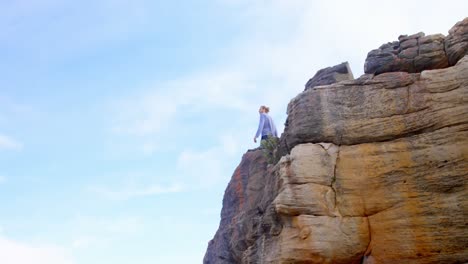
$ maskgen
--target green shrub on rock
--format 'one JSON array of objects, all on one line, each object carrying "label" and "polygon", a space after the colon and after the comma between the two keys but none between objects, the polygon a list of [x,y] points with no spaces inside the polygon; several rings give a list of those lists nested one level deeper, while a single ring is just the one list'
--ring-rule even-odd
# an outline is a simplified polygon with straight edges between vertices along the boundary
[{"label": "green shrub on rock", "polygon": [[260,145],[261,148],[266,159],[269,164],[273,164],[277,163],[279,159],[277,151],[277,147],[279,142],[279,138],[270,136],[266,139],[261,140]]}]

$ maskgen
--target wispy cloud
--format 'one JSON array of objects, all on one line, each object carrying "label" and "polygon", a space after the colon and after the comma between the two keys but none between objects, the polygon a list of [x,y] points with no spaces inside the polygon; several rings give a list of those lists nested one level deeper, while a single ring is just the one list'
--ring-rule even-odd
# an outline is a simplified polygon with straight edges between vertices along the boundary
[{"label": "wispy cloud", "polygon": [[244,111],[253,107],[253,103],[249,96],[245,96],[250,91],[255,90],[254,83],[248,80],[241,74],[237,72],[227,71],[213,71],[180,78],[179,79],[161,83],[154,84],[146,88],[144,93],[131,99],[128,98],[120,102],[114,104],[114,119],[113,131],[119,133],[125,133],[137,136],[146,136],[159,133],[162,130],[170,128],[174,123],[175,119],[185,113],[205,111],[212,111],[218,109],[233,109]]},{"label": "wispy cloud", "polygon": [[38,112],[38,109],[34,109],[33,107],[29,105],[23,104],[17,102],[11,98],[2,94],[0,94],[0,112],[4,112],[4,114],[7,114],[11,116],[26,115],[33,115]]},{"label": "wispy cloud", "polygon": [[[150,155],[168,148],[176,148],[180,145],[179,141],[186,141],[190,139],[180,135],[187,132],[192,122],[193,142],[198,142],[203,139],[202,131],[193,126],[196,119],[199,123],[208,122],[215,122],[219,119],[215,116],[227,112],[231,112],[241,119],[251,113],[255,121],[259,95],[260,91],[253,80],[235,70],[216,70],[183,77],[179,79],[152,85],[139,95],[112,103],[113,110],[108,120],[112,120],[111,127],[112,135],[125,140],[113,140],[111,144],[126,144],[121,142],[135,142],[129,147],[136,149],[140,154]],[[224,136],[227,132],[224,127],[219,127],[219,134]],[[273,93],[267,97],[282,97]],[[224,119],[231,126],[235,124]],[[230,145],[231,150],[236,146]],[[225,138],[226,145],[229,139]]]},{"label": "wispy cloud", "polygon": [[179,153],[176,164],[177,180],[185,182],[194,189],[210,187],[224,181],[230,177],[230,173],[234,168],[236,162],[240,159],[240,155],[248,145],[244,142],[252,140],[248,132],[236,133],[226,131],[220,135],[217,143],[204,149],[196,149],[188,148],[184,149]]},{"label": "wispy cloud", "polygon": [[209,148],[211,149],[196,151],[188,149],[181,152],[178,158],[177,164],[177,168],[180,174],[187,181],[193,182],[195,185],[191,186],[201,185],[204,186],[211,185],[219,180],[224,173],[223,170],[223,164],[224,160],[222,155],[223,153],[220,149],[216,148]]},{"label": "wispy cloud", "polygon": [[[446,30],[462,17],[450,19],[429,19],[420,21],[401,11],[401,5],[419,5],[402,1],[392,2],[377,10],[370,0],[364,0],[345,3],[335,0],[325,2],[300,0],[296,1],[283,1],[279,0],[267,1],[219,0],[219,2],[235,8],[239,13],[239,22],[245,29],[226,48],[221,60],[212,65],[178,77],[172,80],[154,83],[145,87],[139,87],[140,94],[130,99],[125,99],[121,105],[115,108],[110,118],[114,132],[127,135],[143,142],[138,143],[143,154],[152,154],[161,144],[162,139],[186,130],[187,113],[196,113],[196,118],[201,119],[228,111],[232,112],[229,118],[240,119],[246,116],[255,116],[258,105],[265,104],[270,105],[280,132],[286,116],[285,112],[289,100],[302,91],[306,81],[322,68],[349,61],[355,77],[362,75],[365,57],[369,51],[388,41],[396,39],[399,34],[405,33],[409,34],[424,30],[423,25],[429,28],[442,28]],[[424,12],[437,12],[438,1],[428,1]],[[238,125],[249,130],[250,122],[245,120]],[[393,21],[390,23],[369,23],[369,21]],[[219,134],[226,134],[225,128],[219,128]]]},{"label": "wispy cloud", "polygon": [[6,150],[10,150],[19,151],[23,149],[23,144],[20,142],[19,142],[12,138],[5,135],[0,134],[0,150],[4,149]]},{"label": "wispy cloud", "polygon": [[146,224],[143,218],[135,216],[121,216],[109,218],[110,217],[103,217],[84,215],[78,215],[73,221],[74,230],[75,234],[72,235],[71,246],[75,249],[85,249],[91,247],[99,247],[108,245],[112,243],[112,239],[127,239],[127,238],[145,231]]},{"label": "wispy cloud", "polygon": [[130,187],[126,187],[120,190],[113,190],[107,187],[93,186],[89,187],[88,190],[110,200],[127,200],[133,198],[149,196],[164,194],[171,193],[175,193],[183,191],[182,185],[175,184],[168,186],[163,186],[154,184],[152,185],[146,186],[138,188]]},{"label": "wispy cloud", "polygon": [[7,264],[71,264],[75,263],[69,253],[64,248],[54,245],[46,245],[42,244],[38,245],[20,242],[0,236],[0,259],[2,263]]},{"label": "wispy cloud", "polygon": [[85,249],[94,246],[99,245],[100,243],[98,238],[94,236],[88,235],[80,235],[82,236],[75,237],[72,241],[71,246],[75,249]]},{"label": "wispy cloud", "polygon": [[174,96],[155,93],[150,94],[146,94],[140,98],[124,101],[125,102],[116,103],[117,108],[116,111],[117,115],[114,119],[113,131],[117,133],[123,133],[138,136],[143,136],[156,133],[165,127],[168,127],[171,123],[171,118],[175,115],[177,108],[177,102],[174,102]]},{"label": "wispy cloud", "polygon": [[[102,49],[112,43],[126,40],[131,35],[138,34],[147,24],[149,16],[146,7],[151,7],[151,2],[146,0],[126,1],[92,1],[86,0],[78,2],[69,2],[57,0],[46,0],[42,1],[31,0],[27,1],[16,1],[9,3],[0,3],[0,28],[2,28],[0,39],[8,45],[14,45],[24,53],[30,63],[40,63],[60,61]],[[58,39],[54,36],[63,36]],[[83,11],[88,11],[84,16]]]}]

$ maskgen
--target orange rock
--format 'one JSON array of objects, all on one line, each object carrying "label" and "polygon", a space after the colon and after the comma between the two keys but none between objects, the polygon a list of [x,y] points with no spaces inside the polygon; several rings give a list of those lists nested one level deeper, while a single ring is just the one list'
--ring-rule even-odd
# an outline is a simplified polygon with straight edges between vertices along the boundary
[{"label": "orange rock", "polygon": [[[464,56],[452,67],[413,74],[399,72],[387,73],[308,89],[292,100],[288,107],[288,124],[281,138],[280,152],[284,154],[277,165],[268,166],[261,150],[249,151],[244,155],[225,192],[220,226],[214,238],[209,244],[204,260],[204,264],[255,263],[328,263],[385,264],[404,263],[419,264],[442,263],[468,263],[468,56]],[[441,40],[441,36],[425,36],[401,36],[401,42],[417,37],[422,40],[419,45]]]}]

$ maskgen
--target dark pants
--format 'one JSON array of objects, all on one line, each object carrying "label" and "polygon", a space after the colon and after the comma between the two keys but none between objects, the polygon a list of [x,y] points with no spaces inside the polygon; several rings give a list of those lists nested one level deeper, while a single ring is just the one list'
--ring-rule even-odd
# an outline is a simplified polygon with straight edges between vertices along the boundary
[{"label": "dark pants", "polygon": [[269,135],[263,135],[261,138],[261,140],[265,140],[268,139]]}]

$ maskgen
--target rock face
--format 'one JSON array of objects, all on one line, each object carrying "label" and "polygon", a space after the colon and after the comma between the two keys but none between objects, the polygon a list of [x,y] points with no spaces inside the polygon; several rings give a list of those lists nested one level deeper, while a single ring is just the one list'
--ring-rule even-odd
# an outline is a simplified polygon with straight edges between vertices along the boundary
[{"label": "rock face", "polygon": [[445,68],[446,67],[455,65],[457,61],[467,54],[468,50],[468,18],[458,23],[449,31],[449,35],[445,37],[441,34],[425,36],[422,32],[410,36],[404,35],[399,37],[397,41],[391,42],[384,44],[377,49],[370,51],[365,62],[365,73],[372,74],[380,74],[386,72],[397,72],[402,71],[412,73],[420,72],[424,70]]},{"label": "rock face", "polygon": [[208,249],[204,259],[204,263],[211,264],[244,263],[246,258],[243,256],[249,254],[249,247],[261,237],[272,236],[277,236],[281,231],[280,221],[272,203],[278,192],[279,188],[279,178],[269,176],[274,173],[274,167],[267,168],[267,163],[262,151],[258,149],[245,153],[240,164],[236,169],[228,186],[224,195],[220,226],[213,240],[209,242]]},{"label": "rock face", "polygon": [[[459,47],[447,57],[455,64],[442,69],[426,70],[419,73],[408,73],[404,67],[397,72],[392,68],[377,75],[369,74],[355,80],[348,80],[328,85],[311,86],[291,101],[288,107],[288,122],[280,141],[281,160],[276,165],[267,165],[261,150],[246,152],[225,192],[220,226],[214,238],[209,244],[204,263],[414,263],[468,263],[468,56],[459,57],[459,51],[468,43],[453,34],[465,23],[466,19],[449,31],[454,36],[451,47]],[[418,44],[423,36],[410,36],[403,42],[415,39]],[[426,67],[431,69],[433,62],[428,60]]]},{"label": "rock face", "polygon": [[319,70],[305,85],[305,90],[307,90],[317,86],[327,85],[335,83],[346,80],[353,80],[354,78],[350,68],[348,62],[343,62],[341,64]]},{"label": "rock face", "polygon": [[468,119],[467,102],[468,91],[464,89],[468,80],[467,60],[463,59],[459,64],[450,68],[431,71],[425,71],[420,74],[409,74],[405,72],[384,73],[367,80],[348,81],[329,86],[324,86],[305,91],[292,100],[288,107],[288,124],[280,141],[290,149],[301,142],[330,142],[339,145],[343,144],[347,145],[388,140],[439,129],[443,127],[456,125],[464,122]]},{"label": "rock face", "polygon": [[445,48],[450,65],[455,65],[458,60],[459,60],[468,53],[468,18],[463,19],[465,20],[459,22],[449,31],[449,35],[445,40]]}]

